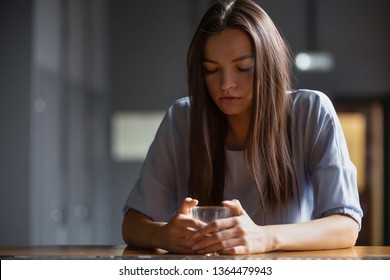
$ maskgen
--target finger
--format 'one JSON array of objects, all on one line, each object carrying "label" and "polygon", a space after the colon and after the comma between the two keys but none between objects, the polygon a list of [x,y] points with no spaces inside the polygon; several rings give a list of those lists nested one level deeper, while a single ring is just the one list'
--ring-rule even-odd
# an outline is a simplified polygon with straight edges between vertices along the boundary
[{"label": "finger", "polygon": [[194,220],[191,216],[180,213],[179,213],[175,215],[172,220],[172,224],[181,229],[185,229],[190,228],[198,230],[199,229],[203,228],[207,225],[205,222],[195,219]]},{"label": "finger", "polygon": [[[207,248],[216,244],[222,244],[222,243],[230,246],[234,246],[235,244],[229,245],[227,242],[236,236],[235,231],[234,229],[228,229],[226,230],[219,231],[215,231],[212,233],[207,233],[200,235],[202,236],[197,235],[200,234],[197,232],[194,234],[193,239],[196,243],[194,245],[193,249],[196,250],[203,249]],[[227,248],[224,246],[220,247],[222,248],[218,248],[218,250],[220,249]],[[214,246],[213,249],[215,249]]]},{"label": "finger", "polygon": [[216,220],[208,224],[203,223],[205,225],[201,227],[195,232],[194,233],[192,237],[194,240],[198,241],[202,239],[206,236],[211,234],[215,234],[215,233],[224,231],[233,227],[235,223],[233,219],[231,218],[226,218],[222,219]]},{"label": "finger", "polygon": [[[198,252],[199,254],[203,254],[207,252],[212,250],[216,251],[217,246],[215,245],[218,244],[218,239],[213,238],[215,237],[208,236],[210,237],[206,237],[198,242],[194,243],[191,249]],[[220,248],[218,249],[222,249],[224,248]]]},{"label": "finger", "polygon": [[233,212],[233,216],[238,216],[246,214],[246,213],[238,199],[234,199],[232,200],[226,200],[222,202],[223,205],[230,208]]},{"label": "finger", "polygon": [[228,244],[228,240],[221,241],[216,235],[213,235],[193,245],[192,249],[197,251],[196,252],[199,254],[204,254],[213,252],[217,251],[226,250],[226,244]]},{"label": "finger", "polygon": [[249,253],[245,247],[246,246],[235,246],[237,247],[232,247],[227,249],[219,250],[219,253],[223,255],[234,255],[247,254]]},{"label": "finger", "polygon": [[200,249],[196,252],[199,254],[204,254],[217,251],[221,254],[243,254],[248,253],[247,249],[242,244],[242,240],[239,238],[234,238],[232,239],[224,240],[217,243],[210,244],[210,245]]},{"label": "finger", "polygon": [[190,209],[198,204],[198,200],[188,197],[186,198],[185,198],[180,209],[179,208],[178,213],[186,215],[189,215],[190,213]]},{"label": "finger", "polygon": [[189,220],[187,220],[185,224],[187,228],[191,229],[192,234],[191,237],[192,239],[192,235],[196,234],[197,232],[198,231],[204,229],[207,225],[207,224],[199,220],[193,219]]}]

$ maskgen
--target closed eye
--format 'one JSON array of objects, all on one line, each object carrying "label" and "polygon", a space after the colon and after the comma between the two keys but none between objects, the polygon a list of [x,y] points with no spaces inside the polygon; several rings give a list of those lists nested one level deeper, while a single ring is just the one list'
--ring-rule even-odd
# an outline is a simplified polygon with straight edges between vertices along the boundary
[{"label": "closed eye", "polygon": [[253,70],[254,68],[254,66],[252,65],[248,67],[237,67],[237,70],[240,72],[249,72]]},{"label": "closed eye", "polygon": [[214,68],[212,69],[204,67],[204,70],[205,74],[212,74],[217,72],[218,70],[218,68]]}]

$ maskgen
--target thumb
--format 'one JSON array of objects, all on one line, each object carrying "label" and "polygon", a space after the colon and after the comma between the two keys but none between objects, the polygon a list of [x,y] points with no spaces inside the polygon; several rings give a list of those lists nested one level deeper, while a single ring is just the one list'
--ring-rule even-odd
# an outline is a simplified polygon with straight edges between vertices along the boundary
[{"label": "thumb", "polygon": [[234,199],[232,200],[227,200],[222,202],[223,205],[230,208],[233,212],[233,216],[240,216],[246,214],[246,213],[238,199]]},{"label": "thumb", "polygon": [[185,198],[179,210],[178,211],[179,214],[189,215],[190,213],[190,209],[198,204],[198,200],[197,200],[189,197]]}]

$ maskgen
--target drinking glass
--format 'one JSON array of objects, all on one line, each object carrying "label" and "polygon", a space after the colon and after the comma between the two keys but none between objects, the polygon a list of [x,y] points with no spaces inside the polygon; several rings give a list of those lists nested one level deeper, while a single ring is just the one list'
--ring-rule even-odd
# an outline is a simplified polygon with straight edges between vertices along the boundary
[{"label": "drinking glass", "polygon": [[[232,211],[230,208],[222,206],[196,206],[191,208],[191,214],[194,219],[197,219],[202,221],[208,224],[209,223],[215,220],[220,219],[227,218],[232,216]],[[217,251],[212,253],[206,254],[208,256],[216,256],[218,255]]]}]

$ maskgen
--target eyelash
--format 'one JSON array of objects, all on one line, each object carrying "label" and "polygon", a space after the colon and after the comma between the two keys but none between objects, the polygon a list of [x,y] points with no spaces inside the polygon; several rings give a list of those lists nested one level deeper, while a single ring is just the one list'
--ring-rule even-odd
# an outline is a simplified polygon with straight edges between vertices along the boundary
[{"label": "eyelash", "polygon": [[240,67],[236,68],[239,70],[237,71],[244,72],[250,72],[253,68],[253,66],[249,66],[251,67],[243,68],[238,68]]},{"label": "eyelash", "polygon": [[[251,67],[243,68],[237,67],[237,70],[240,72],[244,72],[242,73],[249,72],[255,67],[253,66],[249,66]],[[207,75],[215,73],[219,70],[218,69],[210,70],[206,70],[208,69],[204,68],[205,74]]]},{"label": "eyelash", "polygon": [[209,70],[205,68],[204,71],[206,75],[212,74],[217,72],[219,70],[217,69],[213,70]]}]

